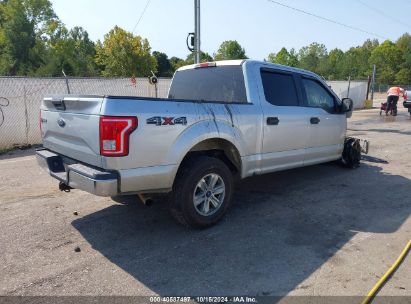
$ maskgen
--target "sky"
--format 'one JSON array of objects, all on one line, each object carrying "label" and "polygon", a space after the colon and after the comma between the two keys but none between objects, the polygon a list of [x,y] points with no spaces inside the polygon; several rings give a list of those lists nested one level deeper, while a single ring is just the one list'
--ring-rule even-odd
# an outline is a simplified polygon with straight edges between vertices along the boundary
[{"label": "sky", "polygon": [[[394,41],[406,32],[411,33],[411,20],[408,16],[411,9],[411,0],[275,0],[280,3],[371,33],[366,33],[310,16],[266,0],[201,0],[201,50],[213,55],[218,49],[221,43],[226,40],[236,40],[244,47],[249,58],[263,60],[272,52],[278,52],[282,47],[299,49],[313,42],[323,43],[328,49],[339,48],[345,51],[351,47],[360,45],[368,38],[377,38],[380,42],[386,39]],[[189,52],[186,46],[186,35],[194,30],[194,0],[151,0],[137,27],[137,22],[146,6],[148,0],[117,0],[113,1],[91,0],[51,0],[55,12],[67,27],[81,26],[86,29],[92,40],[104,40],[104,35],[117,25],[128,31],[132,31],[136,34],[148,39],[153,51],[162,51],[170,57],[174,56],[185,58]]]}]

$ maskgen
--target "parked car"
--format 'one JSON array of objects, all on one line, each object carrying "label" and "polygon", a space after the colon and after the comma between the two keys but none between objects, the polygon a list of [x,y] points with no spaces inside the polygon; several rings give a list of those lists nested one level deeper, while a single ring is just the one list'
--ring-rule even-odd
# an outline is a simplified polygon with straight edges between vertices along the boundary
[{"label": "parked car", "polygon": [[346,140],[346,118],[352,111],[353,101],[346,98],[341,101],[320,77],[309,71],[252,60],[237,60],[197,64],[180,68],[175,73],[167,99],[138,97],[100,96],[77,96],[73,95],[45,97],[42,103],[40,121],[44,148],[37,151],[38,162],[60,181],[60,190],[80,189],[99,196],[111,196],[135,194],[170,193],[170,211],[180,223],[194,227],[207,227],[219,221],[230,207],[236,178],[245,178],[250,176],[343,159],[347,165],[356,166],[359,161],[354,142]]}]

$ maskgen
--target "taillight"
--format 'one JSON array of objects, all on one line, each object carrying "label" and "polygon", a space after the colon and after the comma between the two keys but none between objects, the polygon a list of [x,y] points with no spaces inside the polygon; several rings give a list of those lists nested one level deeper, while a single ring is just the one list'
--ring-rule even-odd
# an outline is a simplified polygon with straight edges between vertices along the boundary
[{"label": "taillight", "polygon": [[103,156],[107,156],[111,157],[118,156],[127,156],[129,153],[129,137],[132,132],[137,128],[138,124],[137,117],[128,117],[100,116],[100,154]]},{"label": "taillight", "polygon": [[215,67],[217,66],[216,62],[206,62],[202,63],[196,64],[194,68],[196,69],[201,68]]}]

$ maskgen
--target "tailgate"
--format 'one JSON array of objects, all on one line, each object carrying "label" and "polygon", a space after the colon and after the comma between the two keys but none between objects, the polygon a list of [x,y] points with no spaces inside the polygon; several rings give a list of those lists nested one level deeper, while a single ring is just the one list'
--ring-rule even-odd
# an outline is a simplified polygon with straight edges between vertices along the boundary
[{"label": "tailgate", "polygon": [[43,141],[43,146],[53,151],[71,158],[96,166],[101,167],[101,162],[99,138],[99,115],[103,98],[102,96],[52,96],[44,99],[41,106],[41,125]]}]

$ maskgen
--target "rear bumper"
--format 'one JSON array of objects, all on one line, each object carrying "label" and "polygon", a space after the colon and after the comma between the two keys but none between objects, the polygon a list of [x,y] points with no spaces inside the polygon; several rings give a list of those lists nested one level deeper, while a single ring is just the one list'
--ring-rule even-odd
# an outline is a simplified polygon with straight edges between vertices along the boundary
[{"label": "rear bumper", "polygon": [[115,172],[107,171],[78,163],[71,159],[64,157],[46,149],[41,149],[36,151],[37,160],[40,166],[49,172],[50,175],[65,184],[73,188],[88,192],[98,196],[114,196],[119,193],[118,188],[119,181],[118,174]]}]

